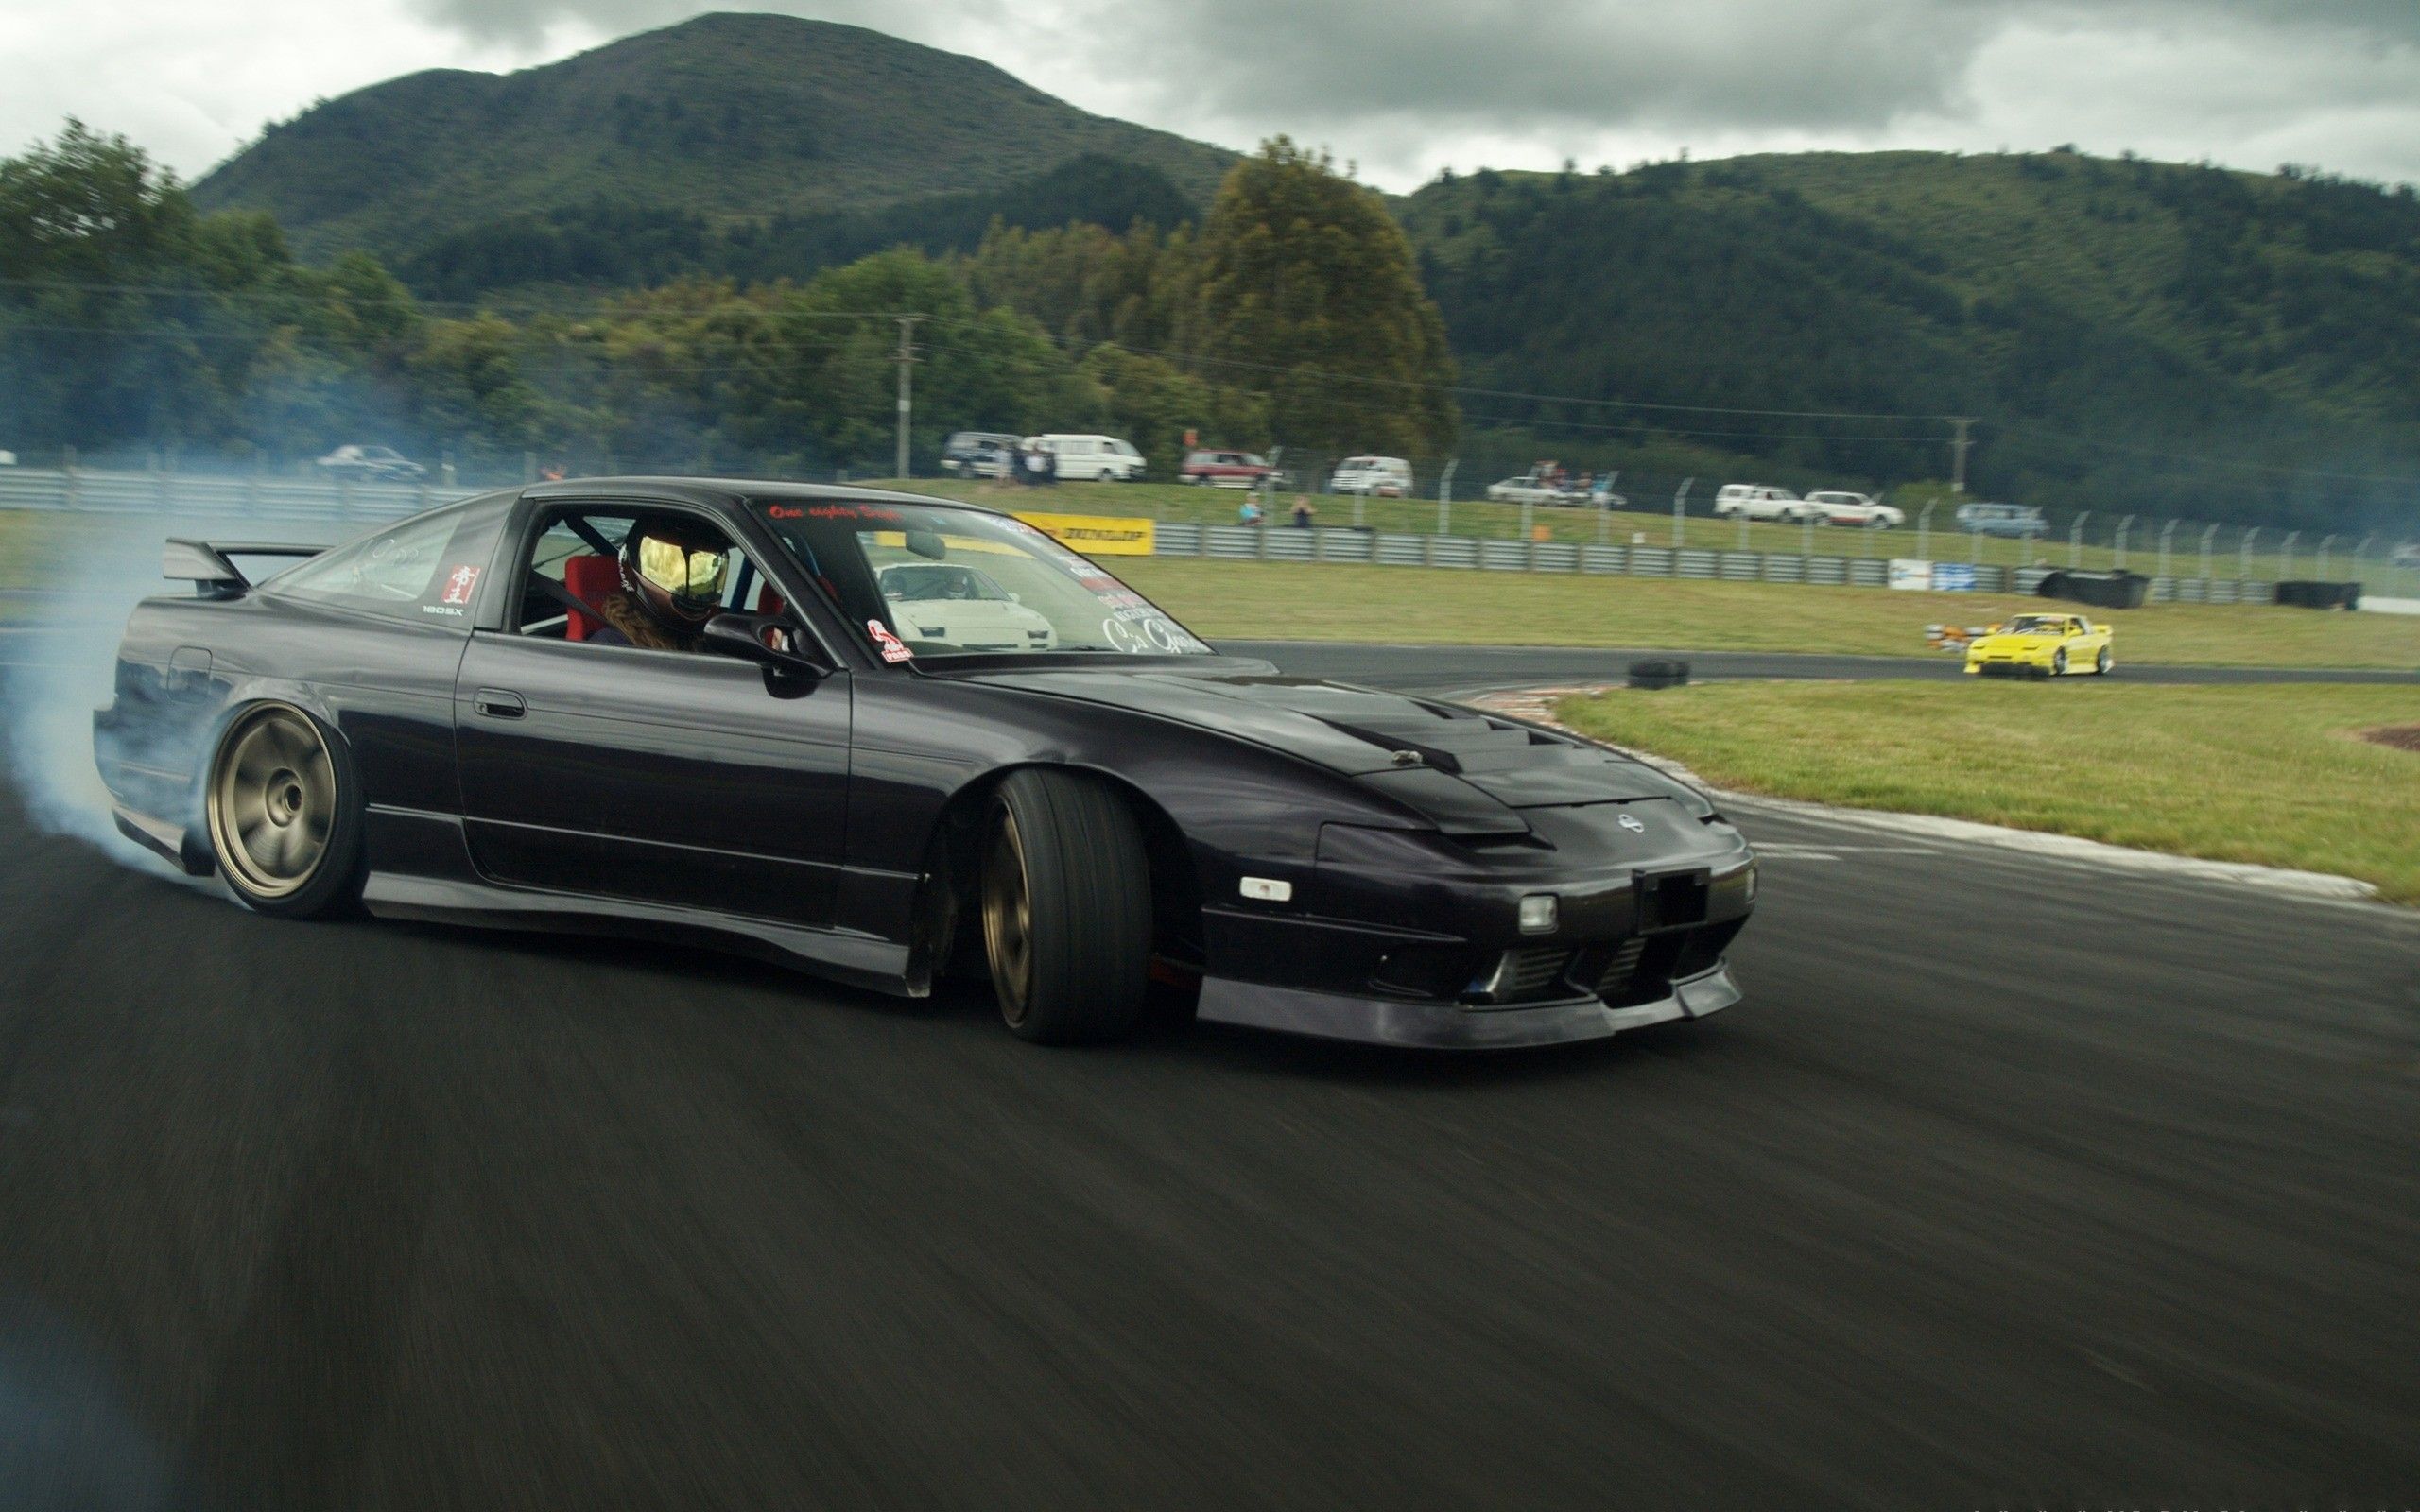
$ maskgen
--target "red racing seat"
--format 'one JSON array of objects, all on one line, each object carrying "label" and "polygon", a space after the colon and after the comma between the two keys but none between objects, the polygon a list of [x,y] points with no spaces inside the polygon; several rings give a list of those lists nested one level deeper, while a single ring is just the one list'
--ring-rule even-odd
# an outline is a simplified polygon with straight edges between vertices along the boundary
[{"label": "red racing seat", "polygon": [[759,614],[775,615],[785,612],[786,603],[780,593],[771,584],[767,584],[759,591],[756,610]]},{"label": "red racing seat", "polygon": [[[575,598],[589,606],[599,606],[605,598],[621,590],[619,561],[614,557],[585,555],[569,558],[564,562],[564,589]],[[594,616],[576,610],[568,611],[565,634],[566,641],[584,641],[605,627]]]}]

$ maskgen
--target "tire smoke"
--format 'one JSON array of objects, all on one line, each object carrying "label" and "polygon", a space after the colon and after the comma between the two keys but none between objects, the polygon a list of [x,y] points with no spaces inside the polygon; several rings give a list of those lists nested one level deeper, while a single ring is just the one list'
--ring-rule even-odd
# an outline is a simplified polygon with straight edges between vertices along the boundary
[{"label": "tire smoke", "polygon": [[[172,536],[248,536],[258,530],[244,524],[155,515],[62,516],[40,514],[26,522],[24,560],[39,564],[39,583],[0,593],[0,762],[36,829],[86,841],[121,864],[151,874],[191,881],[176,868],[117,833],[94,755],[93,714],[112,703],[117,645],[130,613],[143,598],[182,592],[160,576],[162,544]],[[189,769],[197,754],[182,747],[142,753],[146,760]]]}]

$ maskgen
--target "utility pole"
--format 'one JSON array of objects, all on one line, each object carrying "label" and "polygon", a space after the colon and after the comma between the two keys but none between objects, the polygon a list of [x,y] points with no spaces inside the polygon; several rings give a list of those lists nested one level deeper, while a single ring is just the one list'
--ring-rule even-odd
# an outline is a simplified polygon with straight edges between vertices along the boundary
[{"label": "utility pole", "polygon": [[912,369],[919,359],[914,355],[913,332],[915,324],[925,317],[917,314],[895,317],[899,326],[899,349],[895,359],[898,366],[896,475],[902,481],[911,476],[910,437],[912,411]]},{"label": "utility pole", "polygon": [[1955,429],[1953,443],[1953,470],[1952,493],[1962,495],[1965,491],[1966,464],[1971,442],[1969,434],[1971,426],[1977,421],[1972,418],[1951,418],[1950,422]]}]

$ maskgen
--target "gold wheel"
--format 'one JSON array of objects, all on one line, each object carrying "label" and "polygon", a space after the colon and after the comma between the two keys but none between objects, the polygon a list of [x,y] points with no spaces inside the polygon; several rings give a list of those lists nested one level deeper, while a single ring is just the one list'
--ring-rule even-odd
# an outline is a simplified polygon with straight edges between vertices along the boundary
[{"label": "gold wheel", "polygon": [[1004,806],[994,833],[983,870],[982,913],[987,954],[1004,1016],[1011,1027],[1024,1022],[1031,992],[1032,970],[1030,895],[1023,845],[1014,815]]},{"label": "gold wheel", "polygon": [[285,705],[263,705],[244,714],[223,740],[207,793],[207,824],[213,847],[231,882],[242,892],[265,900],[284,899],[300,891],[312,881],[326,855],[337,822],[339,796],[334,762],[317,727],[300,711]]}]

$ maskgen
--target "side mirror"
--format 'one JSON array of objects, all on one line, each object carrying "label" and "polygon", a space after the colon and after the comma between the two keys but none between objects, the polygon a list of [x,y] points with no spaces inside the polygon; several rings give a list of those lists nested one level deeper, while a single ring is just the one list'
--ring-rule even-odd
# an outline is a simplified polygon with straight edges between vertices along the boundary
[{"label": "side mirror", "polygon": [[716,615],[704,626],[701,636],[703,646],[718,654],[752,662],[773,670],[821,679],[834,670],[793,647],[805,644],[802,633],[782,615],[728,612]]}]

